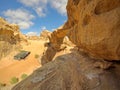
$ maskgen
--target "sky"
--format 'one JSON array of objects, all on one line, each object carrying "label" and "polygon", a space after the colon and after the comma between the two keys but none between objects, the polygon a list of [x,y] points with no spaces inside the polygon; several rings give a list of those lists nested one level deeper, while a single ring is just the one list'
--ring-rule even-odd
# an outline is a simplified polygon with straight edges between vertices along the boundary
[{"label": "sky", "polygon": [[21,32],[28,35],[40,35],[40,32],[43,30],[47,30],[52,31],[57,28],[63,24],[64,24],[67,19],[66,9],[67,1],[68,0],[0,0],[0,17],[2,17],[6,19],[9,23],[14,23],[19,25],[20,27]]}]

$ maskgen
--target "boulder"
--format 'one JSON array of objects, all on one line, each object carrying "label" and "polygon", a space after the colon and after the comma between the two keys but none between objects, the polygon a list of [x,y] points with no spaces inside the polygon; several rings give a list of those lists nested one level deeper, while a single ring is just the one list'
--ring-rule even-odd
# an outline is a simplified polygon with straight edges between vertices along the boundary
[{"label": "boulder", "polygon": [[[46,64],[42,67],[33,72],[28,78],[22,81],[14,87],[13,88],[12,90],[31,90],[29,89],[36,90],[119,90],[120,82],[120,65],[114,63],[115,66],[116,64],[116,68],[114,68],[110,69],[110,67],[106,70],[94,67],[94,63],[100,60],[94,60],[90,58],[79,54],[74,52],[72,52],[72,53],[59,56],[53,61]],[[105,62],[104,63],[105,65]]]}]

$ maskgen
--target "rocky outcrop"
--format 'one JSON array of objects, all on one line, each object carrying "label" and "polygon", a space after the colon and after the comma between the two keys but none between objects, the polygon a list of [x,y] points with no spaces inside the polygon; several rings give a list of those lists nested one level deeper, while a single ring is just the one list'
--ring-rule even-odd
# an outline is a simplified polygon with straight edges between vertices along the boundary
[{"label": "rocky outcrop", "polygon": [[110,60],[120,60],[120,0],[82,0],[68,0],[67,11],[68,15],[68,19],[67,26],[71,28],[68,37],[69,35],[70,40],[80,48],[82,48],[88,53],[95,57]]},{"label": "rocky outcrop", "polygon": [[49,35],[50,37],[51,32],[47,30],[43,30],[40,34],[40,38],[43,40],[49,40]]},{"label": "rocky outcrop", "polygon": [[45,55],[45,57],[48,56],[52,57],[47,61],[51,61],[52,59],[52,58],[58,50],[63,42],[65,36],[68,36],[70,40],[71,41],[80,49],[82,48],[84,51],[85,52],[92,56],[96,58],[108,60],[120,60],[120,48],[119,50],[120,44],[120,35],[119,37],[120,32],[120,28],[119,26],[120,22],[119,17],[120,19],[120,1],[118,0],[112,0],[114,1],[106,0],[90,0],[92,1],[84,0],[69,0],[68,2],[67,9],[68,17],[68,21],[62,26],[53,32],[50,37],[50,41],[52,48],[49,50],[47,50],[48,54],[52,49],[52,53],[54,50],[54,54],[52,55]]},{"label": "rocky outcrop", "polygon": [[[26,79],[15,86],[12,90],[30,90],[28,89],[37,90],[119,90],[120,82],[120,63],[116,60],[120,60],[120,34],[120,0],[111,0],[113,1],[107,0],[68,0],[67,10],[68,16],[68,20],[63,26],[52,33],[49,38],[50,40],[48,47],[41,60],[42,60],[44,65],[36,71]],[[70,38],[69,39],[77,46],[73,49],[71,49],[71,53],[69,54],[65,54],[61,56],[58,56],[54,61],[53,58],[55,55],[60,49],[66,35]],[[88,56],[90,55],[94,57],[93,58]]]},{"label": "rocky outcrop", "polygon": [[19,44],[21,41],[26,42],[27,42],[26,38],[25,37],[19,30],[19,29],[18,25],[14,24],[9,24],[5,19],[1,18],[0,19],[0,58],[8,54],[9,54],[9,52],[15,48],[19,47],[20,45]]},{"label": "rocky outcrop", "polygon": [[[102,69],[98,68],[95,68],[94,63],[95,63],[100,60],[94,60],[84,55],[81,55],[75,52],[72,52],[72,53],[64,55],[57,57],[54,61],[50,62],[37,70],[31,75],[28,78],[21,82],[12,89],[13,90],[31,90],[29,89],[36,90],[119,90],[120,80],[120,65],[115,63],[114,64],[115,68],[110,67],[108,68],[107,66],[107,70]],[[105,65],[104,66],[105,68]]]},{"label": "rocky outcrop", "polygon": [[53,57],[55,56],[58,51],[60,51],[61,47],[61,46],[65,40],[66,39],[64,39],[68,31],[68,28],[64,25],[60,27],[54,31],[49,35],[49,45],[47,45],[47,49],[46,50],[43,54],[42,58],[40,58],[41,60],[41,64],[43,65],[51,61],[52,61]]}]

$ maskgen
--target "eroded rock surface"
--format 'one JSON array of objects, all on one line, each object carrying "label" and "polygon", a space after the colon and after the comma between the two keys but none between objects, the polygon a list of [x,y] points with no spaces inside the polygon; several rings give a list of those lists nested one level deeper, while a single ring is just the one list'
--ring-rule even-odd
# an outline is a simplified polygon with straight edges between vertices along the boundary
[{"label": "eroded rock surface", "polygon": [[89,53],[95,57],[110,60],[120,60],[120,0],[82,0],[68,0],[67,10],[68,16],[68,27],[71,27],[69,34],[69,36],[70,40],[80,48],[82,48],[88,53]]},{"label": "eroded rock surface", "polygon": [[115,68],[113,68],[106,70],[94,67],[94,63],[99,60],[96,60],[92,59],[83,55],[77,54],[79,53],[72,52],[72,53],[64,55],[58,57],[53,61],[46,64],[42,67],[37,70],[31,75],[28,78],[21,82],[12,89],[13,90],[31,90],[29,89],[36,90],[119,90],[120,80],[120,65],[115,63],[114,64]]},{"label": "eroded rock surface", "polygon": [[[51,45],[55,52],[58,50],[63,42],[64,37],[67,36],[69,37],[70,41],[72,41],[78,48],[82,48],[84,51],[88,53],[92,56],[96,58],[110,60],[120,60],[120,37],[120,14],[120,0],[111,0],[113,1],[107,0],[68,0],[67,11],[68,17],[68,21],[62,26],[56,30],[51,34],[50,41]],[[51,61],[53,59],[51,58],[47,61]],[[52,55],[51,57],[53,57]]]},{"label": "eroded rock surface", "polygon": [[65,37],[68,31],[68,27],[67,29],[65,25],[64,25],[60,27],[54,31],[49,35],[49,45],[47,45],[48,48],[47,49],[44,53],[41,59],[41,64],[43,65],[51,61],[52,61],[53,57],[55,56],[58,51],[60,51],[61,47],[61,45],[62,45],[64,41],[64,37]]}]

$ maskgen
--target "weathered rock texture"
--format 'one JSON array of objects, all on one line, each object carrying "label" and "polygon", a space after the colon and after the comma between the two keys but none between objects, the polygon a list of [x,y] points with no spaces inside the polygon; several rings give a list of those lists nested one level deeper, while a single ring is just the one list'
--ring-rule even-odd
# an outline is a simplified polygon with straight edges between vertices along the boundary
[{"label": "weathered rock texture", "polygon": [[70,27],[71,27],[69,34],[69,36],[70,40],[80,48],[82,48],[87,52],[92,55],[98,58],[101,58],[109,60],[120,60],[120,0],[68,0],[67,11],[68,15],[68,19],[67,26]]},{"label": "weathered rock texture", "polygon": [[9,52],[15,48],[16,48],[20,45],[18,45],[21,41],[26,42],[27,42],[27,41],[24,35],[21,34],[23,33],[20,33],[18,25],[14,24],[10,24],[5,20],[2,18],[0,18],[0,58],[8,54],[9,54]]},{"label": "weathered rock texture", "polygon": [[12,90],[31,90],[29,89],[36,90],[119,90],[120,80],[120,65],[115,63],[114,64],[115,68],[113,68],[109,69],[110,67],[108,69],[110,70],[104,70],[99,68],[95,68],[94,63],[95,63],[100,60],[94,60],[84,55],[81,55],[77,53],[73,52],[74,53],[63,55],[58,57],[53,61],[45,65],[37,70],[31,75],[26,79],[15,86]]},{"label": "weathered rock texture", "polygon": [[[99,58],[109,60],[120,60],[120,34],[119,36],[120,32],[120,0],[111,0],[113,1],[107,0],[68,0],[67,10],[68,16],[68,21],[62,26],[53,32],[49,38],[50,39],[51,47],[47,50],[45,55],[47,61],[51,61],[55,54],[60,48],[60,47],[63,42],[65,36],[67,35],[72,42],[78,47],[81,48],[86,52],[92,56],[96,57],[94,58]],[[51,50],[54,53],[50,54]],[[48,57],[49,60],[47,60]],[[46,56],[51,56],[49,57]]]}]

